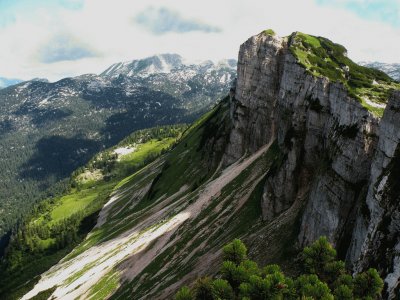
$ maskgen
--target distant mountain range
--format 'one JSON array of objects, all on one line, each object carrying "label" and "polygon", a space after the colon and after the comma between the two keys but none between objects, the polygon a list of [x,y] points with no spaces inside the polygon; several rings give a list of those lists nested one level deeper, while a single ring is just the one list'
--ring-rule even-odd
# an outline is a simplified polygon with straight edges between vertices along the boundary
[{"label": "distant mountain range", "polygon": [[[4,233],[16,219],[17,214],[22,214],[31,207],[32,203],[43,196],[42,192],[55,183],[68,177],[71,172],[88,161],[92,155],[102,149],[114,144],[135,130],[159,125],[191,122],[208,109],[223,96],[227,94],[231,83],[236,75],[236,60],[227,60],[216,63],[209,61],[198,64],[185,64],[180,56],[175,54],[164,54],[140,60],[115,64],[99,75],[89,74],[65,79],[52,83],[42,79],[37,79],[17,84],[0,90],[0,167],[0,234]],[[57,193],[59,188],[53,188],[50,194]]]},{"label": "distant mountain range", "polygon": [[361,62],[358,64],[365,66],[383,71],[384,72],[394,79],[398,81],[400,81],[400,63],[392,63],[392,64],[377,62]]}]

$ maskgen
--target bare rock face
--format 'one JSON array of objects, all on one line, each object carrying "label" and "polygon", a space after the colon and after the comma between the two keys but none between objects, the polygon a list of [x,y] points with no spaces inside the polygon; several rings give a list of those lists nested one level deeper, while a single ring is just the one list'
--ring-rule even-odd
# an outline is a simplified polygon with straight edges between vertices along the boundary
[{"label": "bare rock face", "polygon": [[[400,155],[400,92],[394,94],[388,104],[382,119],[375,117],[356,100],[350,97],[342,84],[331,82],[325,78],[314,77],[298,63],[290,50],[291,38],[282,38],[262,33],[247,40],[240,48],[238,64],[238,78],[235,97],[237,101],[229,143],[224,155],[224,163],[229,164],[246,154],[252,153],[269,142],[276,141],[284,154],[282,161],[276,163],[276,168],[267,176],[262,201],[263,218],[268,222],[276,218],[296,201],[302,201],[301,223],[298,238],[298,245],[303,246],[325,234],[338,247],[340,256],[347,259],[349,265],[353,265],[356,272],[372,266],[378,267],[386,280],[390,297],[394,297],[395,289],[399,287],[400,267],[400,244],[399,177],[392,179],[399,173]],[[384,263],[372,260],[371,255],[383,259]],[[388,259],[383,257],[390,252]]]},{"label": "bare rock face", "polygon": [[261,34],[251,38],[241,46],[239,54],[238,69],[238,79],[235,96],[238,103],[236,108],[234,125],[230,135],[230,143],[224,158],[226,164],[232,163],[242,156],[245,151],[249,151],[254,152],[263,145],[267,144],[274,135],[274,111],[270,110],[276,101],[279,90],[279,68],[282,64],[283,52],[286,43],[284,39],[274,37],[270,35],[265,35]]},{"label": "bare rock face", "polygon": [[361,209],[357,215],[357,219],[353,234],[351,247],[348,253],[348,259],[355,262],[355,267],[356,271],[362,270],[371,265],[376,266],[383,271],[387,275],[385,281],[389,298],[392,298],[400,293],[400,171],[400,91],[396,91],[390,98],[382,119],[380,123],[379,142],[374,157],[371,168],[371,173],[368,192],[365,203],[364,212]]}]

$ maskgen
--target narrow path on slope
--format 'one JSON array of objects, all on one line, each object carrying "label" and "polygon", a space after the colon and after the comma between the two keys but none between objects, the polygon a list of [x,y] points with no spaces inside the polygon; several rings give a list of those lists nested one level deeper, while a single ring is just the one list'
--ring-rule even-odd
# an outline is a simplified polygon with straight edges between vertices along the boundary
[{"label": "narrow path on slope", "polygon": [[[129,266],[123,277],[133,278],[143,270],[160,252],[159,252],[168,241],[170,236],[178,229],[180,225],[190,218],[195,218],[214,196],[221,192],[222,188],[233,180],[263,154],[267,151],[272,142],[261,148],[256,152],[250,156],[233,164],[224,170],[219,177],[209,182],[201,192],[197,200],[181,212],[161,225],[154,228],[147,227],[147,231],[142,229],[140,224],[131,230],[130,234],[123,233],[119,236],[111,240],[95,246],[89,249],[75,258],[69,261],[63,261],[46,272],[32,290],[25,295],[22,299],[30,299],[40,292],[51,288],[54,286],[59,285],[53,295],[57,299],[74,299],[86,294],[90,289],[119,263],[136,254],[135,262],[139,262]],[[85,269],[85,266],[89,266],[87,271],[83,272],[76,280],[68,283],[65,280],[72,277]],[[149,244],[157,239],[158,247],[153,247],[144,253],[142,250],[146,248]],[[149,217],[154,220],[153,226],[161,219],[154,219]],[[166,209],[165,216],[170,212]]]}]

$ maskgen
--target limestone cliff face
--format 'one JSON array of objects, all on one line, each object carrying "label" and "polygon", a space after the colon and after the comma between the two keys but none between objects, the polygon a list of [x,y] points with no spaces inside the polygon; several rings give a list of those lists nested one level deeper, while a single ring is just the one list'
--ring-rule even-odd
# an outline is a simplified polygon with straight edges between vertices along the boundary
[{"label": "limestone cliff face", "polygon": [[286,156],[266,179],[262,201],[263,218],[270,222],[298,201],[302,202],[301,223],[298,238],[298,246],[304,246],[324,234],[337,246],[341,255],[357,272],[370,266],[379,268],[386,280],[390,297],[394,297],[396,286],[399,286],[400,268],[400,238],[399,183],[393,177],[399,173],[400,147],[400,93],[395,93],[389,101],[382,119],[375,117],[355,99],[351,98],[342,84],[313,76],[299,64],[290,50],[291,38],[283,38],[262,33],[247,40],[240,48],[238,64],[238,78],[235,97],[237,101],[230,138],[224,157],[225,164],[229,164],[248,152],[252,153],[272,140],[276,140]]}]

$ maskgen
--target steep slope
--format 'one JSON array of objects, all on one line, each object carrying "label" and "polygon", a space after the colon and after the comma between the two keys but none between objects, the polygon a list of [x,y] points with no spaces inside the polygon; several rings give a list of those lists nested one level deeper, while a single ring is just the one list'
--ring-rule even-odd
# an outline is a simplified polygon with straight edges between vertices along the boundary
[{"label": "steep slope", "polygon": [[[57,194],[65,188],[65,182],[60,182],[58,187],[53,184],[67,178],[73,170],[87,162],[93,154],[118,142],[134,130],[160,125],[193,121],[212,106],[216,100],[229,89],[230,83],[235,74],[235,70],[224,66],[187,66],[181,65],[179,71],[165,74],[155,70],[150,76],[143,76],[139,69],[131,69],[127,74],[120,72],[117,77],[108,76],[84,75],[73,78],[68,78],[52,83],[37,79],[0,90],[0,160],[1,171],[0,176],[0,237],[37,201],[44,196]],[[149,59],[136,61],[137,64],[146,64]],[[44,193],[52,185],[51,190]]]},{"label": "steep slope", "polygon": [[[396,246],[398,235],[398,222],[395,216],[396,209],[388,204],[398,202],[399,193],[387,182],[376,183],[378,178],[386,178],[385,174],[395,174],[396,168],[387,171],[388,165],[395,165],[395,150],[399,142],[398,129],[400,125],[398,112],[399,98],[399,85],[380,72],[357,66],[346,57],[344,48],[325,39],[296,33],[287,38],[281,38],[264,33],[253,37],[241,46],[238,65],[237,108],[237,117],[225,158],[227,162],[234,161],[246,151],[255,151],[263,145],[275,134],[286,159],[275,175],[268,178],[263,191],[263,218],[268,222],[281,222],[292,212],[299,214],[300,224],[297,241],[300,246],[306,245],[322,235],[326,235],[338,247],[342,258],[346,258],[349,265],[359,271],[369,266],[377,267],[385,277],[390,298],[395,296],[399,283]],[[390,196],[372,196],[380,190],[390,190]],[[252,251],[258,251],[266,247],[265,240]],[[381,256],[368,256],[369,251]],[[389,242],[379,243],[379,239]],[[392,254],[384,259],[386,253]],[[380,112],[374,108],[385,110]],[[259,234],[263,236],[263,228]]]},{"label": "steep slope", "polygon": [[296,273],[296,256],[299,249],[325,234],[338,249],[340,258],[345,259],[349,268],[357,272],[375,266],[385,279],[386,298],[394,299],[399,289],[399,266],[398,173],[400,98],[399,85],[382,72],[358,66],[347,57],[345,48],[326,39],[296,32],[283,39],[268,30],[248,39],[239,50],[237,90],[189,128],[179,143],[168,153],[123,181],[102,210],[96,227],[81,244],[55,266],[43,274],[35,287],[23,297],[28,300],[40,292],[62,299],[74,298],[89,299],[169,299],[182,284],[189,283],[199,276],[217,271],[221,246],[234,238],[241,237],[249,247],[249,256],[261,264],[280,263],[287,273]]}]

